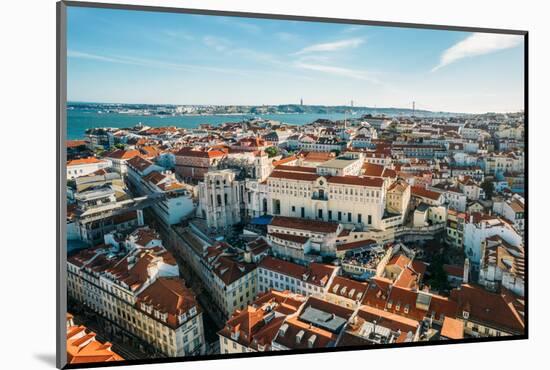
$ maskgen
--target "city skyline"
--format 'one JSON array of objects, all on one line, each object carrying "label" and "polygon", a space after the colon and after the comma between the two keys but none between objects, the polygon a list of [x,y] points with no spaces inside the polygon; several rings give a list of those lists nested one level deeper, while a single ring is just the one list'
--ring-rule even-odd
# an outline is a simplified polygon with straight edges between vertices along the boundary
[{"label": "city skyline", "polygon": [[410,108],[412,101],[416,101],[416,108],[424,110],[471,113],[520,111],[524,109],[524,73],[523,36],[403,28],[214,16],[97,9],[70,8],[68,14],[68,97],[70,101],[88,101],[120,103],[212,105],[263,105],[296,104],[303,98],[306,105],[348,105],[352,99],[355,106]]}]

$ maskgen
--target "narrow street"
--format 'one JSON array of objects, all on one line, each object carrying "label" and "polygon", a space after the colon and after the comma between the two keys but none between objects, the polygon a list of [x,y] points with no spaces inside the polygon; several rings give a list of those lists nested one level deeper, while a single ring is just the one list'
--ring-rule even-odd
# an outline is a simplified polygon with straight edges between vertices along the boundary
[{"label": "narrow street", "polygon": [[186,284],[196,295],[200,305],[203,310],[203,320],[206,344],[208,353],[218,353],[215,348],[219,347],[217,333],[223,326],[225,322],[218,307],[214,303],[209,293],[205,288],[203,283],[200,278],[189,265],[179,249],[170,242],[171,238],[165,234],[162,228],[156,226],[157,222],[154,213],[149,209],[145,209],[144,213],[146,224],[156,229],[160,234],[165,248],[173,255],[177,262],[180,272],[180,276],[185,280]]},{"label": "narrow street", "polygon": [[152,357],[129,343],[125,343],[121,336],[119,335],[108,333],[104,330],[103,326],[96,320],[95,315],[90,316],[81,314],[73,314],[74,318],[73,318],[75,325],[83,325],[96,334],[96,339],[104,343],[109,342],[113,344],[112,348],[114,352],[120,355],[125,359],[129,360],[138,359],[146,359]]}]

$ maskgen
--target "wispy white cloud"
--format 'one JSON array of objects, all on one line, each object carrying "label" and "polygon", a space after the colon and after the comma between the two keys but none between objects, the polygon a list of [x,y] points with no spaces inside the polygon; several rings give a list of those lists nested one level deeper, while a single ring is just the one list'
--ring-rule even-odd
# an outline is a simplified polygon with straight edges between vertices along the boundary
[{"label": "wispy white cloud", "polygon": [[300,38],[300,36],[293,33],[285,32],[276,32],[275,35],[280,41],[284,41],[287,42],[296,40]]},{"label": "wispy white cloud", "polygon": [[441,56],[439,64],[432,69],[433,72],[443,67],[462,59],[482,55],[489,54],[497,51],[515,47],[521,44],[523,40],[523,36],[515,35],[492,34],[486,33],[474,33],[465,39],[457,43],[444,51]]},{"label": "wispy white cloud", "polygon": [[205,45],[216,50],[216,51],[221,52],[226,50],[231,46],[231,42],[228,40],[223,38],[212,36],[206,36],[202,38]]},{"label": "wispy white cloud", "polygon": [[359,70],[341,67],[308,63],[300,61],[293,64],[298,68],[314,71],[333,75],[355,79],[360,80],[368,81],[374,83],[379,83],[379,81],[374,77],[372,73],[364,70]]},{"label": "wispy white cloud", "polygon": [[93,60],[107,62],[116,63],[120,63],[121,61],[119,59],[100,55],[87,53],[78,51],[68,50],[67,53],[67,57],[70,58],[75,58]]},{"label": "wispy white cloud", "polygon": [[238,18],[230,17],[218,17],[220,18],[215,18],[217,22],[221,23],[222,24],[232,26],[240,29],[247,32],[247,33],[256,34],[261,32],[261,27],[256,24],[251,23],[244,21],[237,21]]},{"label": "wispy white cloud", "polygon": [[353,39],[348,39],[332,42],[314,44],[306,47],[293,54],[296,55],[300,55],[309,53],[314,52],[329,52],[336,51],[344,49],[355,48],[362,44],[365,41],[361,38],[351,38]]},{"label": "wispy white cloud", "polygon": [[257,62],[274,65],[281,65],[283,64],[278,58],[271,54],[248,48],[236,47],[236,43],[228,39],[214,36],[205,36],[203,39],[203,43],[208,47],[213,49],[218,52],[229,57],[237,57],[243,60]]},{"label": "wispy white cloud", "polygon": [[258,26],[254,24],[242,22],[232,22],[233,25],[241,29],[250,33],[259,33],[261,30],[262,29]]},{"label": "wispy white cloud", "polygon": [[205,71],[221,73],[227,73],[243,75],[249,75],[248,72],[237,69],[214,67],[199,65],[162,61],[153,59],[124,56],[109,56],[71,50],[68,50],[67,54],[68,58],[93,60],[103,62],[138,66],[164,69],[168,69],[188,71]]},{"label": "wispy white cloud", "polygon": [[362,30],[366,29],[365,28],[364,26],[356,25],[354,26],[350,26],[342,30],[342,33],[353,33]]},{"label": "wispy white cloud", "polygon": [[235,57],[240,58],[247,61],[251,61],[265,64],[283,66],[287,64],[281,61],[277,57],[272,54],[268,53],[260,52],[256,50],[245,48],[237,48],[228,50],[226,54],[231,57]]},{"label": "wispy white cloud", "polygon": [[163,36],[178,40],[191,41],[195,40],[195,36],[185,31],[177,30],[164,30],[160,32]]}]

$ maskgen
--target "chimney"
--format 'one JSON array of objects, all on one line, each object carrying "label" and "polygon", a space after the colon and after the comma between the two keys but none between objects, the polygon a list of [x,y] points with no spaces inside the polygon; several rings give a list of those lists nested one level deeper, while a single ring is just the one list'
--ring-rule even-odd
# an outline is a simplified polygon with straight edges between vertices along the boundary
[{"label": "chimney", "polygon": [[469,260],[470,259],[466,258],[464,264],[463,278],[463,282],[464,284],[468,284],[469,280]]},{"label": "chimney", "polygon": [[301,341],[305,333],[304,330],[301,330],[297,333],[296,338],[296,342],[298,345]]},{"label": "chimney", "polygon": [[244,253],[244,260],[246,263],[250,263],[252,262],[252,258],[251,253],[252,252],[248,251]]}]

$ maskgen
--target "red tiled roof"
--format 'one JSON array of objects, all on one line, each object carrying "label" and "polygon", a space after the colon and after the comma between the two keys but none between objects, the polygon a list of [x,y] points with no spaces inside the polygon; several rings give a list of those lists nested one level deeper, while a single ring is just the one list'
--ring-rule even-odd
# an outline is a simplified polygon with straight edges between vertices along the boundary
[{"label": "red tiled roof", "polygon": [[383,172],[384,172],[384,166],[376,164],[372,164],[366,161],[363,165],[364,174],[367,176],[381,177]]},{"label": "red tiled roof", "polygon": [[105,153],[105,157],[117,159],[130,159],[141,154],[139,152],[138,150],[128,150],[118,149],[114,151],[106,154]]},{"label": "red tiled roof", "polygon": [[67,362],[70,364],[79,364],[95,362],[104,362],[121,361],[125,359],[111,350],[112,344],[108,342],[102,343],[96,340],[96,333],[89,331],[83,326],[68,326],[66,335],[67,357]]},{"label": "red tiled roof", "polygon": [[162,313],[168,313],[167,324],[174,328],[180,327],[178,316],[188,312],[191,308],[196,307],[199,313],[199,309],[195,297],[191,290],[186,287],[185,283],[182,279],[173,277],[159,277],[158,279],[139,294],[136,304],[137,309],[154,318],[153,314],[149,314],[141,309],[141,303],[151,306]]},{"label": "red tiled roof", "polygon": [[353,242],[337,245],[336,248],[337,251],[344,251],[359,248],[365,247],[372,244],[376,244],[376,241],[371,239],[366,239],[368,240],[364,240]]},{"label": "red tiled roof", "polygon": [[290,157],[283,158],[277,161],[275,161],[273,162],[273,166],[278,167],[276,166],[282,165],[286,163],[288,163],[296,160],[298,158],[295,156],[288,156]]},{"label": "red tiled roof", "polygon": [[86,157],[88,158],[77,159],[71,160],[67,162],[67,166],[74,166],[79,165],[92,164],[105,162],[106,161],[93,157]]},{"label": "red tiled roof", "polygon": [[441,332],[441,336],[451,339],[462,339],[464,336],[464,322],[460,320],[453,318],[449,317],[445,317],[442,327]]},{"label": "red tiled roof", "polygon": [[288,217],[280,216],[274,216],[271,222],[270,226],[301,230],[309,231],[319,233],[335,233],[339,227],[339,223],[314,220],[310,220],[299,218]]},{"label": "red tiled roof", "polygon": [[89,143],[87,141],[83,140],[67,140],[66,143],[66,147],[69,148],[76,148],[81,146],[85,146]]},{"label": "red tiled roof", "polygon": [[[337,338],[337,336],[329,331],[318,328],[307,323],[303,322],[296,318],[289,318],[285,323],[287,328],[284,334],[278,333],[274,341],[290,349],[308,349],[310,341],[313,341],[311,348],[323,348],[328,347],[333,344]],[[303,332],[302,340],[298,343],[296,339],[297,333]]]},{"label": "red tiled roof", "polygon": [[505,290],[501,293],[495,293],[489,292],[478,286],[468,284],[464,284],[460,287],[451,291],[451,299],[457,302],[460,314],[465,311],[469,313],[469,320],[485,323],[486,325],[509,330],[514,333],[523,333],[525,329],[525,324],[523,316],[524,306],[522,299],[512,293]]},{"label": "red tiled roof", "polygon": [[174,154],[177,156],[195,157],[208,158],[215,158],[225,156],[226,154],[227,153],[222,150],[214,149],[206,151],[202,150],[195,150],[191,148],[185,147],[187,148],[183,148]]},{"label": "red tiled roof", "polygon": [[421,187],[415,186],[413,186],[411,190],[412,195],[420,197],[427,198],[434,200],[439,200],[442,195],[442,194],[437,192],[426,189]]},{"label": "red tiled roof", "polygon": [[270,289],[270,290],[258,296],[257,300],[252,304],[260,306],[269,303],[273,303],[277,304],[272,308],[276,311],[282,314],[288,315],[297,312],[302,305],[305,301],[307,297],[297,294],[293,293],[287,290],[283,291],[279,291],[274,289]]},{"label": "red tiled roof", "polygon": [[398,255],[394,255],[387,264],[388,265],[396,265],[403,269],[412,261],[405,255],[403,254],[396,254]]},{"label": "red tiled roof", "polygon": [[332,158],[334,157],[334,153],[326,152],[306,152],[302,153],[304,156],[304,160],[307,161],[327,161]]},{"label": "red tiled roof", "polygon": [[361,282],[340,276],[336,276],[333,280],[328,292],[343,297],[353,300],[357,300],[359,301],[363,299],[368,288],[368,283],[364,282]]},{"label": "red tiled roof", "polygon": [[298,280],[305,281],[311,284],[323,287],[327,284],[330,277],[333,274],[336,267],[334,266],[317,263],[311,263],[308,268],[294,263],[279,259],[267,256],[262,259],[259,265],[259,267],[272,271],[280,273],[284,275],[291,276]]},{"label": "red tiled roof", "polygon": [[137,169],[138,171],[142,171],[149,167],[150,166],[154,163],[140,156],[136,156],[127,161],[127,164],[131,167]]},{"label": "red tiled roof", "polygon": [[283,179],[303,181],[315,181],[319,176],[319,175],[312,173],[297,172],[277,171],[277,170],[272,172],[268,178],[271,179],[271,178],[276,179]]},{"label": "red tiled roof", "polygon": [[214,271],[219,278],[227,285],[229,285],[235,281],[236,281],[254,269],[256,265],[248,263],[244,263],[236,261],[230,257],[222,256],[216,261],[221,264],[216,268],[214,268]]},{"label": "red tiled roof", "polygon": [[419,321],[401,316],[397,314],[389,312],[369,306],[363,304],[358,311],[358,316],[369,322],[373,322],[375,319],[377,324],[388,328],[394,331],[399,331],[406,333],[411,332],[415,333],[419,325]]},{"label": "red tiled roof", "polygon": [[296,235],[280,233],[269,233],[268,235],[276,238],[285,240],[290,241],[295,243],[304,244],[310,239],[307,237]]},{"label": "red tiled roof", "polygon": [[275,170],[294,172],[314,173],[316,173],[316,168],[312,167],[295,166],[285,165],[279,165],[275,167]]},{"label": "red tiled roof", "polygon": [[380,188],[383,184],[383,179],[379,178],[368,177],[348,176],[333,176],[326,178],[329,183],[343,184],[346,185],[354,185],[372,187],[376,187]]}]

